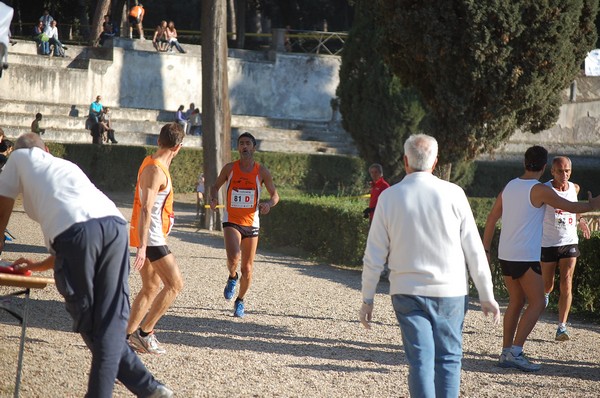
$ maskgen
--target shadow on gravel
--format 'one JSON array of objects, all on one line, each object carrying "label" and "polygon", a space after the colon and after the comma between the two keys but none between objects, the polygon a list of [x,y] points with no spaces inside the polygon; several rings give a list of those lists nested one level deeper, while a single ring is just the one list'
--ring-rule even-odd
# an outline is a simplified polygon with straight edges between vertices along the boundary
[{"label": "shadow on gravel", "polygon": [[[395,366],[405,362],[405,357],[400,345],[392,344],[378,344],[335,338],[312,338],[290,334],[289,328],[263,325],[244,321],[213,318],[191,318],[165,315],[161,320],[159,327],[161,341],[172,344],[182,344],[192,347],[241,351],[245,350],[263,353],[289,355],[300,357],[310,357],[322,359],[363,361],[382,365]],[[178,325],[174,328],[170,329],[168,325]]]},{"label": "shadow on gravel", "polygon": [[45,246],[41,245],[32,245],[22,244],[10,242],[5,245],[5,250],[1,253],[7,253],[5,254],[13,253],[44,254],[48,254],[48,251]]},{"label": "shadow on gravel", "polygon": [[[27,328],[37,328],[56,331],[71,332],[72,321],[65,309],[64,301],[42,300],[35,299],[36,293],[35,289],[32,289],[30,301]],[[16,321],[11,317],[5,314],[4,311],[0,311],[0,324],[16,324]],[[24,297],[14,297],[10,299],[10,306],[22,309]],[[55,286],[48,286],[47,289],[55,289]],[[79,335],[74,334],[74,338],[78,338]]]},{"label": "shadow on gravel", "polygon": [[[263,261],[274,264],[280,264],[297,270],[303,274],[311,277],[328,280],[345,286],[360,292],[361,288],[361,270],[357,269],[343,268],[321,263],[307,264],[308,260],[299,263],[297,258],[276,254],[271,251],[259,253],[266,259]],[[377,294],[389,294],[389,282],[386,280],[380,280],[377,287]],[[356,299],[360,303],[360,296]],[[257,260],[255,263],[262,262]]]},{"label": "shadow on gravel", "polygon": [[303,369],[313,370],[320,371],[330,371],[343,373],[362,372],[370,372],[374,373],[387,374],[391,373],[390,369],[386,368],[379,368],[357,367],[352,367],[331,364],[327,365],[289,365],[290,368]]},{"label": "shadow on gravel", "polygon": [[[531,374],[535,376],[545,376],[571,378],[583,380],[596,381],[600,381],[600,376],[597,363],[585,362],[573,360],[568,361],[542,358],[536,358],[534,360],[542,366],[541,370]],[[495,374],[513,374],[521,375],[524,373],[515,369],[497,367],[498,355],[491,356],[479,353],[469,352],[464,352],[465,356],[474,357],[478,359],[468,358],[463,358],[463,363],[462,370],[471,372]]]}]

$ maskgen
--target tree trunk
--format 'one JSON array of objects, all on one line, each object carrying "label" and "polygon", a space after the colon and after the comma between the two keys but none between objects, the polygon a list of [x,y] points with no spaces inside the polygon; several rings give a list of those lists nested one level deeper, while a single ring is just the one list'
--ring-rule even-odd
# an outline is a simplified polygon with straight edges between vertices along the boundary
[{"label": "tree trunk", "polygon": [[237,43],[236,41],[237,48],[243,49],[245,45],[246,21],[246,16],[247,0],[236,0],[237,19]]},{"label": "tree trunk", "polygon": [[90,30],[89,25],[90,23],[88,15],[88,6],[87,1],[83,0],[78,0],[79,7],[80,11],[80,30],[79,34],[82,36],[85,41],[89,40],[90,36]]},{"label": "tree trunk", "polygon": [[228,0],[228,4],[229,12],[228,14],[229,18],[229,27],[231,34],[230,40],[231,39],[234,43],[237,39],[237,30],[236,9],[236,0]]},{"label": "tree trunk", "polygon": [[118,28],[118,37],[129,37],[125,34],[124,36],[123,32],[127,33],[128,27],[128,22],[127,18],[128,14],[128,0],[117,0],[113,2],[110,21],[114,24],[114,28]]},{"label": "tree trunk", "polygon": [[104,15],[107,15],[110,8],[111,0],[98,0],[95,11],[92,23],[91,35],[88,41],[93,46],[100,35],[102,31],[102,27],[104,18]]},{"label": "tree trunk", "polygon": [[[210,188],[215,182],[222,167],[231,160],[231,116],[228,95],[227,53],[227,6],[225,1],[219,0],[203,0],[202,5],[202,111],[204,171],[207,196],[210,200]],[[219,211],[213,212],[207,211],[206,226],[209,230],[213,226],[220,230],[220,218]],[[219,203],[225,204],[225,196],[222,189],[219,195]]]},{"label": "tree trunk", "polygon": [[433,173],[441,179],[448,181],[450,181],[451,174],[452,170],[452,163],[438,164],[440,163],[438,163]]}]

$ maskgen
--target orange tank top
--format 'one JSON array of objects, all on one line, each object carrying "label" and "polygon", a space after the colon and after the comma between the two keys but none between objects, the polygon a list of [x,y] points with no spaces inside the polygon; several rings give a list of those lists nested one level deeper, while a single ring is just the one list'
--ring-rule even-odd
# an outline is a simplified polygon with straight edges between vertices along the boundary
[{"label": "orange tank top", "polygon": [[139,169],[134,197],[132,216],[130,226],[130,246],[139,247],[140,243],[139,233],[141,208],[140,189],[139,183],[141,174],[146,167],[150,165],[156,165],[164,172],[167,177],[167,184],[165,188],[159,192],[151,210],[151,222],[148,240],[148,246],[155,246],[167,244],[163,240],[170,232],[174,222],[173,199],[173,192],[169,170],[159,161],[147,155]]},{"label": "orange tank top", "polygon": [[243,172],[240,167],[240,160],[233,163],[232,170],[228,176],[227,187],[226,205],[223,218],[223,222],[229,222],[243,226],[259,227],[259,216],[258,205],[260,197],[261,188],[260,173],[259,175],[260,165],[256,161],[252,170],[247,173]]}]

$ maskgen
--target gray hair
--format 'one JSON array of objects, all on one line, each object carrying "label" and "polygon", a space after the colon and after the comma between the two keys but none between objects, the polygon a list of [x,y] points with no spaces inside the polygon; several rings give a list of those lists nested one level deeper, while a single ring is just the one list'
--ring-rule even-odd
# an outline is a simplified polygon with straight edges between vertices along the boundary
[{"label": "gray hair", "polygon": [[409,167],[415,171],[425,171],[433,168],[438,152],[438,144],[435,138],[425,134],[416,134],[409,137],[404,144],[404,153],[407,158]]},{"label": "gray hair", "polygon": [[377,169],[380,174],[383,175],[383,169],[381,164],[377,163],[374,163],[370,166],[369,166],[368,170],[375,169]]},{"label": "gray hair", "polygon": [[34,133],[25,133],[18,137],[16,141],[14,146],[15,150],[25,148],[32,148],[36,147],[45,150],[46,148],[44,143],[38,134]]}]

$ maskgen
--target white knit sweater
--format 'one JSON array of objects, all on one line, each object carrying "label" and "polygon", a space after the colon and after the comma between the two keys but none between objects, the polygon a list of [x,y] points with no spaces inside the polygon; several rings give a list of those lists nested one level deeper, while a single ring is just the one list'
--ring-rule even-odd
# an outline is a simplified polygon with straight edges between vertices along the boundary
[{"label": "white knit sweater", "polygon": [[493,299],[492,279],[484,248],[465,193],[459,186],[440,179],[428,172],[415,172],[408,175],[399,183],[381,193],[370,230],[363,262],[362,285],[363,300],[373,300],[381,272],[386,261],[390,269],[390,294],[402,294],[435,297],[454,297],[468,295],[468,273],[473,280],[481,301],[489,301]]}]

